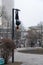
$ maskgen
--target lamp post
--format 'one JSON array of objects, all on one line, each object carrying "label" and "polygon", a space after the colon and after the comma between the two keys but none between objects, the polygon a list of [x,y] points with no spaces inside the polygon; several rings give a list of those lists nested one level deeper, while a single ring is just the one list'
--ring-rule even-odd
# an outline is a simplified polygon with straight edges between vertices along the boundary
[{"label": "lamp post", "polygon": [[[20,25],[20,21],[18,22],[17,20],[19,19],[18,12],[19,11],[21,11],[19,9],[15,9],[13,7],[12,12],[12,40],[14,40],[14,10],[17,11],[15,13],[16,25]],[[14,61],[14,49],[12,49],[12,64]]]}]

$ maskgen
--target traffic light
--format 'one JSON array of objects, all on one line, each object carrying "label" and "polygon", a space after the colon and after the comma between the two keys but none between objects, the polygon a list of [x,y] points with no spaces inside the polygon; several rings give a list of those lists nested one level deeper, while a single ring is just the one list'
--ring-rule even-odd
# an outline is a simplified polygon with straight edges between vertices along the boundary
[{"label": "traffic light", "polygon": [[17,26],[16,29],[19,29],[19,25],[21,24],[19,20],[19,16],[18,11],[21,11],[17,9],[14,10],[16,10],[15,13],[16,25]]},{"label": "traffic light", "polygon": [[16,16],[15,14],[15,19],[18,20],[19,18],[18,11],[15,12]]},{"label": "traffic light", "polygon": [[20,25],[20,21],[18,20],[16,20],[16,25],[19,26]]},{"label": "traffic light", "polygon": [[18,31],[19,27],[19,26],[17,26],[16,28]]}]

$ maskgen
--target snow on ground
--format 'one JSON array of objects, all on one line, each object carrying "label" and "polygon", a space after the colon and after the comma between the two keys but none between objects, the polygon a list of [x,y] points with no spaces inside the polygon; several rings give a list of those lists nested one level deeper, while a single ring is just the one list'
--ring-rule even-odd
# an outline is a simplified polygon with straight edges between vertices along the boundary
[{"label": "snow on ground", "polygon": [[[14,57],[15,59],[15,61],[22,62],[24,63],[21,65],[43,65],[43,55],[34,54],[30,54],[22,53],[15,51]],[[11,59],[10,60],[11,62]]]}]

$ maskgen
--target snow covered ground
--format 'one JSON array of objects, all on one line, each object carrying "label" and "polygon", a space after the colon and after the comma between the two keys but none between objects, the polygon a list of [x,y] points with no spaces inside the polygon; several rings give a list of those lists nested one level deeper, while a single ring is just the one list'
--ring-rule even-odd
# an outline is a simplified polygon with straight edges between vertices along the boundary
[{"label": "snow covered ground", "polygon": [[[22,53],[15,51],[14,58],[15,56],[15,61],[22,62],[24,63],[21,65],[43,65],[43,55],[34,54],[30,54]],[[19,49],[18,48],[18,50],[19,50]],[[11,62],[11,59],[10,60]]]}]

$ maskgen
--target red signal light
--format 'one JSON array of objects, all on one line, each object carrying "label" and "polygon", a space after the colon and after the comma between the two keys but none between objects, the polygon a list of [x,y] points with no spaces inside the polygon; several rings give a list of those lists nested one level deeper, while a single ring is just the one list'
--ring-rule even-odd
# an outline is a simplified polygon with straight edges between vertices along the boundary
[{"label": "red signal light", "polygon": [[16,29],[19,29],[19,26],[17,26]]}]

